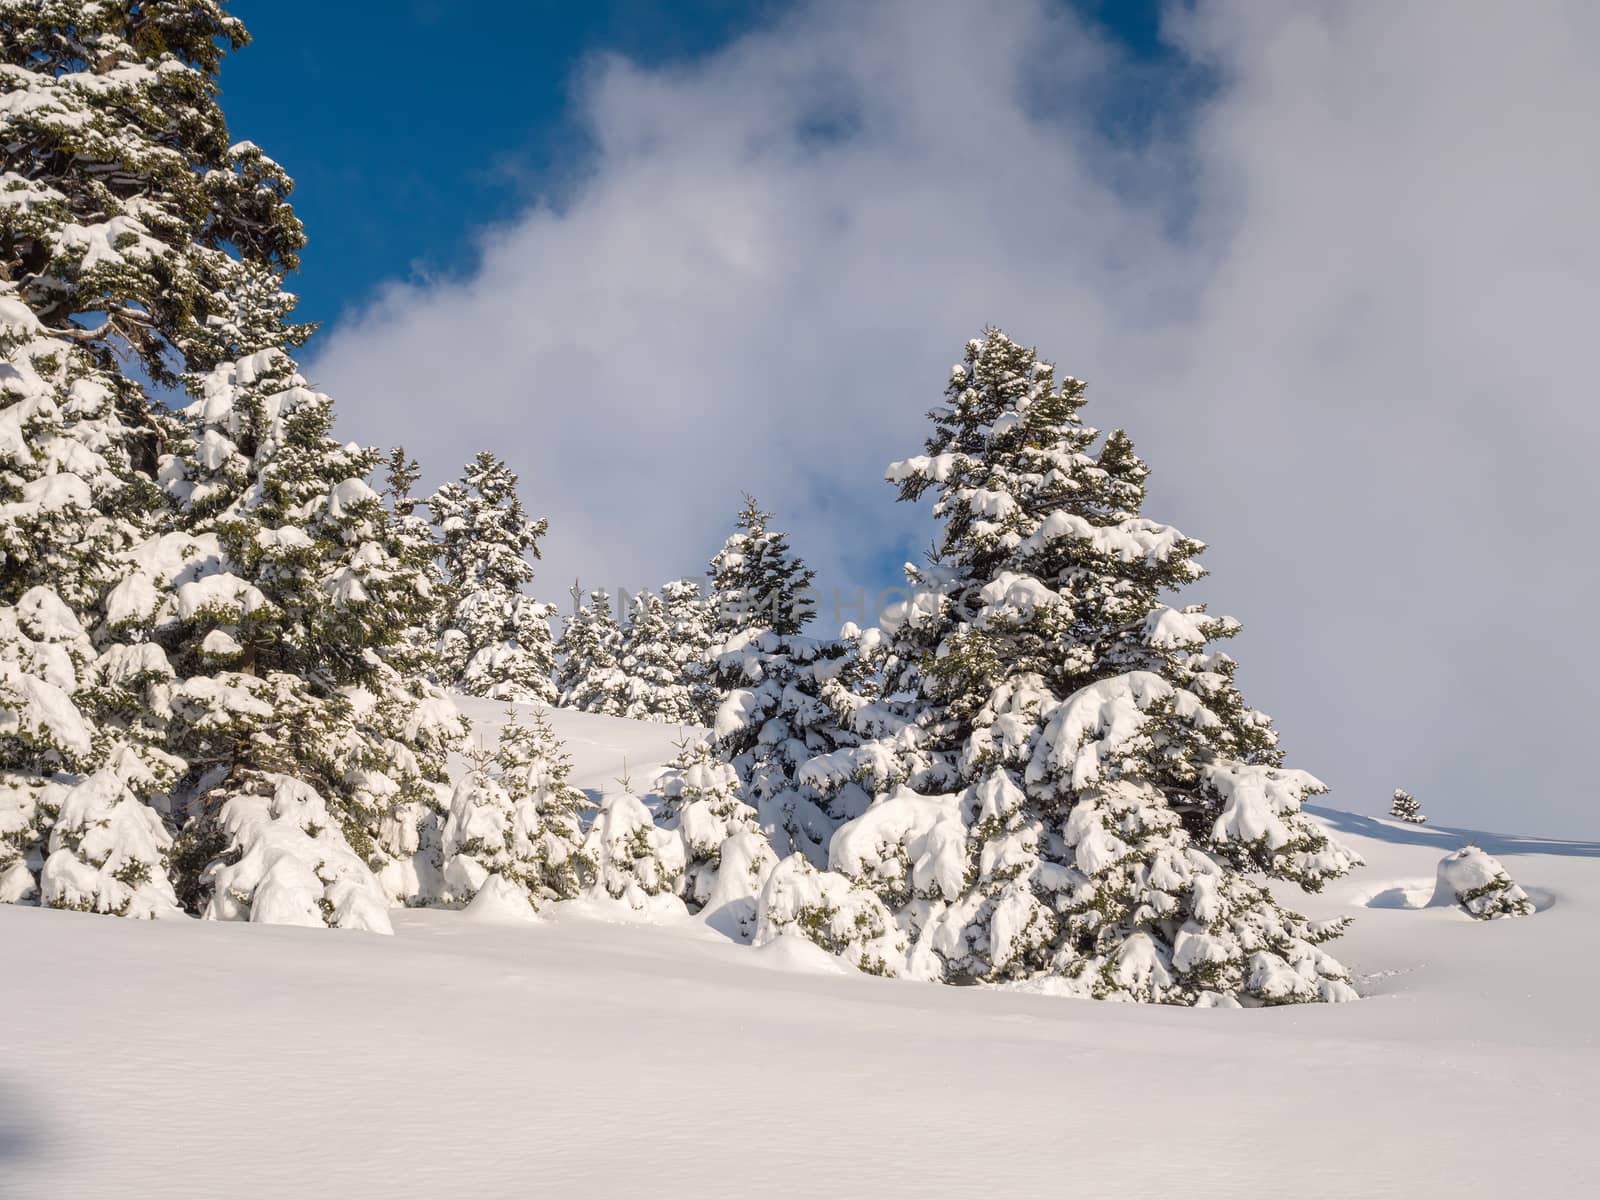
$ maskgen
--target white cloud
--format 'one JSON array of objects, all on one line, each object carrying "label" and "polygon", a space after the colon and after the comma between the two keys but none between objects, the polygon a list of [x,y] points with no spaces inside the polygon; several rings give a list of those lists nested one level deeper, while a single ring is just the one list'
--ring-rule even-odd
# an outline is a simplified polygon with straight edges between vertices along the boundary
[{"label": "white cloud", "polygon": [[347,432],[408,444],[439,477],[486,445],[522,472],[529,506],[552,519],[540,592],[555,597],[577,571],[597,584],[644,584],[700,567],[745,489],[775,509],[830,583],[883,581],[884,555],[920,532],[919,518],[880,481],[883,464],[920,446],[924,417],[964,339],[994,320],[1090,383],[1093,420],[1128,426],[1156,474],[1152,512],[1212,542],[1207,596],[1247,622],[1238,649],[1248,696],[1278,717],[1294,759],[1336,785],[1335,803],[1372,810],[1404,784],[1443,820],[1563,833],[1596,833],[1581,752],[1597,713],[1589,598],[1598,580],[1589,528],[1596,421],[1587,361],[1600,278],[1592,205],[1600,174],[1587,126],[1600,105],[1600,11],[1584,4],[1203,4],[1172,23],[1184,53],[1216,74],[1217,88],[1176,136],[1129,148],[1104,141],[1105,108],[1146,83],[1068,17],[1043,6],[905,2],[817,4],[693,67],[645,71],[618,59],[595,64],[578,96],[596,151],[568,196],[486,236],[482,266],[462,281],[393,287],[327,338],[311,370],[338,398]]}]

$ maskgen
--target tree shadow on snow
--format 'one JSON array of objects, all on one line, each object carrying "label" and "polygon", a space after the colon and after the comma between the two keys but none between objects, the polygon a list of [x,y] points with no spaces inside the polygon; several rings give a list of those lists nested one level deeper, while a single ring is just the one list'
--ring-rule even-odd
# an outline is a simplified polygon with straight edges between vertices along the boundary
[{"label": "tree shadow on snow", "polygon": [[17,1089],[0,1077],[0,1181],[4,1178],[4,1164],[36,1158],[42,1149],[44,1137],[36,1115],[26,1112]]},{"label": "tree shadow on snow", "polygon": [[1427,846],[1448,853],[1470,843],[1495,857],[1535,854],[1570,857],[1600,857],[1600,842],[1561,840],[1493,834],[1487,832],[1438,826],[1419,826],[1385,822],[1367,816],[1315,805],[1306,805],[1306,809],[1337,832],[1357,835],[1388,843]]}]

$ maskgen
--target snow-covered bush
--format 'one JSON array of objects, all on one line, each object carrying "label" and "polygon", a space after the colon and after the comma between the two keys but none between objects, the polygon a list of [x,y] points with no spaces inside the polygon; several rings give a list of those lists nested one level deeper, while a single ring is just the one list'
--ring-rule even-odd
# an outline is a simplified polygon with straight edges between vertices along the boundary
[{"label": "snow-covered bush", "polygon": [[202,915],[209,920],[245,920],[261,923],[333,927],[391,934],[387,899],[365,862],[353,852],[329,813],[323,798],[298,778],[267,775],[224,800],[215,818],[224,845],[220,854],[203,872],[202,884],[209,896]]},{"label": "snow-covered bush", "polygon": [[1392,799],[1390,817],[1419,825],[1426,824],[1428,818],[1421,813],[1419,802],[1408,792],[1403,789],[1395,789]]},{"label": "snow-covered bush", "polygon": [[1478,847],[1469,845],[1442,858],[1438,866],[1436,888],[1430,903],[1438,906],[1455,905],[1474,918],[1483,920],[1532,915],[1536,908],[1525,891],[1511,879],[1500,862]]},{"label": "snow-covered bush", "polygon": [[444,893],[446,903],[466,904],[492,876],[498,876],[526,892],[538,886],[539,866],[525,828],[520,828],[519,807],[489,774],[485,763],[478,763],[456,783],[442,837]]},{"label": "snow-covered bush", "polygon": [[538,920],[538,912],[524,887],[499,874],[494,874],[485,878],[466,907],[466,915],[473,921],[494,924],[517,924]]},{"label": "snow-covered bush", "polygon": [[625,901],[636,910],[647,911],[655,907],[656,898],[673,896],[686,866],[683,842],[675,832],[657,827],[646,804],[630,792],[622,791],[604,795],[588,832],[583,849],[596,868],[595,891]]},{"label": "snow-covered bush", "polygon": [[686,743],[661,782],[663,827],[677,832],[683,843],[685,864],[680,890],[691,912],[703,912],[706,923],[733,938],[748,941],[753,932],[757,897],[777,859],[758,827],[755,811],[740,798],[738,776],[703,740]]},{"label": "snow-covered bush", "polygon": [[759,895],[752,944],[758,948],[786,935],[799,934],[867,973],[881,975],[903,974],[906,943],[889,910],[873,892],[832,871],[818,871],[804,855],[796,853],[785,858],[772,869]]},{"label": "snow-covered bush", "polygon": [[72,785],[64,785],[41,877],[41,902],[44,906],[140,918],[182,916],[168,873],[168,859],[174,840],[156,811],[139,800],[115,772],[103,769]]}]

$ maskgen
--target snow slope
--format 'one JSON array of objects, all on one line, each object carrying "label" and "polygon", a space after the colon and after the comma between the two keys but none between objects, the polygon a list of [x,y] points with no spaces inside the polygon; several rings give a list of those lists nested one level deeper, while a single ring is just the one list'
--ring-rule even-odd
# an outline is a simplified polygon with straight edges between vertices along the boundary
[{"label": "snow slope", "polygon": [[[1140,1008],[859,977],[807,946],[737,947],[693,921],[642,926],[608,905],[566,905],[535,925],[480,922],[458,913],[396,912],[396,937],[190,921],[147,923],[0,906],[0,991],[8,1020],[0,1068],[0,1195],[96,1197],[724,1196],[1459,1197],[1589,1195],[1597,1183],[1591,1131],[1600,1123],[1600,1063],[1592,998],[1600,992],[1600,844],[1480,837],[1541,906],[1536,917],[1484,923],[1427,903],[1437,861],[1468,835],[1318,810],[1370,865],[1304,907],[1359,916],[1338,950],[1369,998],[1358,1004],[1250,1012]],[[625,758],[637,789],[672,753],[677,730],[566,712],[554,714],[586,788],[608,787]],[[499,706],[469,702],[489,737]]]}]

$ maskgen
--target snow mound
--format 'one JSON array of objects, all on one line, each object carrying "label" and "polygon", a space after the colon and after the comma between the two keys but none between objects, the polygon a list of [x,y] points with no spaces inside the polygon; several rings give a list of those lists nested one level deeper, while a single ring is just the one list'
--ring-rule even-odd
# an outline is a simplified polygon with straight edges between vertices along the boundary
[{"label": "snow mound", "polygon": [[1437,882],[1430,879],[1414,879],[1377,885],[1356,899],[1361,906],[1377,909],[1419,910],[1430,906]]},{"label": "snow mound", "polygon": [[836,975],[859,973],[849,963],[825,950],[799,932],[790,930],[780,934],[770,941],[753,949],[748,956],[748,962],[762,969],[801,974]]},{"label": "snow mound", "polygon": [[540,918],[522,887],[498,874],[491,874],[483,881],[465,910],[465,919],[484,924],[510,925],[539,922]]}]

